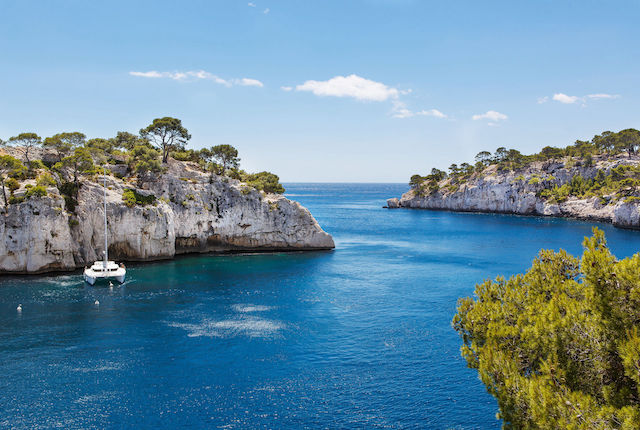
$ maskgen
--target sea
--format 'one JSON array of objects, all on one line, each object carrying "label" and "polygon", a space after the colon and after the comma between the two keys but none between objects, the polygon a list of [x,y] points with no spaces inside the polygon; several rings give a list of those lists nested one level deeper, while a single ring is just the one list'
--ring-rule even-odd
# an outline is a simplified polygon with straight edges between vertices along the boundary
[{"label": "sea", "polygon": [[527,270],[540,249],[564,249],[578,256],[582,251],[581,241],[596,226],[605,231],[611,249],[620,259],[640,251],[640,233],[603,224],[566,219],[382,208],[387,198],[402,195],[407,184],[286,184],[286,196],[305,205],[337,243],[334,251],[222,255],[187,255],[169,261],[129,264],[127,283],[113,288],[84,285],[80,272],[42,276],[0,277],[0,428],[23,429],[54,428],[96,428],[347,429],[354,428],[499,429],[497,404],[460,355],[461,340],[450,324],[459,298],[473,295],[475,284],[500,275],[508,276]]}]

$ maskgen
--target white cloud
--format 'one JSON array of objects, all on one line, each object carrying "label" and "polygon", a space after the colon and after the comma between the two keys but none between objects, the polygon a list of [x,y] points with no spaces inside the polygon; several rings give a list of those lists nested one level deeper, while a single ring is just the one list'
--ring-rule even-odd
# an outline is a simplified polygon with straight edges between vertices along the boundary
[{"label": "white cloud", "polygon": [[406,118],[413,117],[415,114],[407,108],[405,103],[400,101],[395,100],[397,101],[393,101],[392,116],[392,117],[397,118]]},{"label": "white cloud", "polygon": [[401,119],[413,117],[418,116],[430,116],[443,119],[448,117],[447,115],[436,109],[423,110],[415,112],[409,110],[404,102],[398,100],[394,100],[393,103],[392,113],[392,117]]},{"label": "white cloud", "polygon": [[268,14],[270,11],[269,7],[268,9],[267,7],[263,12],[264,14]]},{"label": "white cloud", "polygon": [[561,103],[566,104],[571,104],[575,103],[580,100],[580,97],[575,96],[571,96],[561,93],[557,93],[553,95],[552,99]]},{"label": "white cloud", "polygon": [[496,125],[497,122],[508,119],[508,116],[502,113],[492,110],[490,110],[483,114],[477,114],[472,116],[472,120],[481,120],[486,119],[490,121],[488,125]]},{"label": "white cloud", "polygon": [[146,78],[166,78],[178,81],[199,80],[211,80],[219,84],[230,86],[230,82],[217,76],[203,70],[197,71],[175,72],[163,72],[155,71],[141,72],[133,71],[129,72],[129,75]]},{"label": "white cloud", "polygon": [[251,7],[255,8],[256,6],[256,4],[252,2],[250,2],[249,1],[248,6]]},{"label": "white cloud", "polygon": [[[295,91],[304,91],[311,92],[317,96],[347,97],[363,101],[372,101],[381,102],[390,100],[392,103],[391,116],[395,118],[407,118],[419,116],[429,116],[442,119],[447,118],[447,115],[437,109],[432,109],[416,111],[412,111],[407,107],[406,103],[400,100],[400,96],[409,94],[413,91],[409,89],[400,90],[389,86],[383,83],[370,80],[354,74],[346,76],[336,76],[328,80],[324,81],[309,80],[295,87]],[[281,86],[282,91],[291,91],[293,88],[289,86]]]},{"label": "white cloud", "polygon": [[162,78],[185,82],[200,80],[209,80],[222,85],[229,87],[233,85],[247,86],[264,87],[263,83],[255,79],[245,78],[227,80],[203,70],[179,72],[161,72],[153,70],[155,71],[142,72],[134,71],[128,72],[132,76],[147,78]]},{"label": "white cloud", "polygon": [[537,103],[540,104],[546,103],[549,99],[549,97],[547,96],[543,96],[545,97],[541,97],[537,99]]},{"label": "white cloud", "polygon": [[620,95],[616,95],[601,93],[597,93],[599,94],[592,94],[585,96],[590,99],[596,99],[594,100],[601,99],[615,99],[620,98]]},{"label": "white cloud", "polygon": [[399,91],[382,83],[363,78],[354,74],[347,76],[337,76],[325,81],[321,81],[309,80],[300,85],[295,86],[297,91],[308,91],[318,96],[350,97],[358,100],[369,101],[385,101],[389,99],[395,99],[399,96]]},{"label": "white cloud", "polygon": [[233,80],[234,83],[238,85],[245,86],[249,86],[264,87],[264,85],[261,81],[254,79],[247,78],[243,78],[241,79],[237,79]]},{"label": "white cloud", "polygon": [[[575,104],[579,102],[585,107],[587,100],[614,99],[620,98],[620,95],[601,93],[591,94],[584,96],[573,96],[562,93],[556,93],[550,98],[553,100],[565,104]],[[543,103],[549,100],[549,96],[546,96],[538,99],[538,103]]]},{"label": "white cloud", "polygon": [[416,113],[416,115],[423,116],[431,116],[442,119],[447,118],[447,115],[436,109],[431,109],[427,110],[423,110]]},{"label": "white cloud", "polygon": [[133,76],[149,78],[157,78],[166,77],[168,76],[163,76],[163,74],[157,71],[141,72],[132,71],[128,73]]}]

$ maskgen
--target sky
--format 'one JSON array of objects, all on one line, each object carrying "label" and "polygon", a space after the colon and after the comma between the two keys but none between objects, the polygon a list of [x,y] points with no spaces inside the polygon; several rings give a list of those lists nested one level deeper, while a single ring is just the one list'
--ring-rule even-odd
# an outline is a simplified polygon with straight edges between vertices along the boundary
[{"label": "sky", "polygon": [[397,0],[109,1],[105,2],[0,0],[0,138],[6,139],[21,132],[33,131],[44,137],[63,131],[81,131],[89,137],[112,137],[119,131],[137,132],[157,117],[179,117],[191,134],[191,149],[229,143],[239,149],[242,169],[253,172],[268,170],[278,174],[283,182],[406,182],[413,173],[427,174],[433,166],[444,169],[452,163],[472,162],[476,153],[502,146],[533,154],[545,146],[565,146],[607,130],[640,128],[640,1],[453,1]]}]

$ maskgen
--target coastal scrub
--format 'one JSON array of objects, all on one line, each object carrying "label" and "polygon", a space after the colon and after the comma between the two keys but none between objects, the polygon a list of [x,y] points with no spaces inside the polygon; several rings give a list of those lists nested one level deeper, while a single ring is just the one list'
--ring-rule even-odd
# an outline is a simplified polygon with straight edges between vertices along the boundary
[{"label": "coastal scrub", "polygon": [[500,277],[476,285],[475,298],[460,299],[452,325],[463,340],[462,353],[469,367],[476,369],[487,390],[497,399],[504,428],[593,429],[640,429],[640,268],[640,254],[619,261],[611,254],[602,231],[594,229],[592,237],[584,240],[584,252],[580,260],[563,251],[542,250],[527,273],[506,278]]}]

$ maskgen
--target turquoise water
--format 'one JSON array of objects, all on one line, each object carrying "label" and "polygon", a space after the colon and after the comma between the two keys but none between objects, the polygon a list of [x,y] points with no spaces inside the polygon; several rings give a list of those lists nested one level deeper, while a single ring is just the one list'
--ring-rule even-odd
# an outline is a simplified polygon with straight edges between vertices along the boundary
[{"label": "turquoise water", "polygon": [[[189,256],[170,261],[130,266],[126,285],[113,289],[83,286],[79,275],[0,278],[0,427],[122,428],[127,427],[158,428],[365,428],[499,428],[495,402],[459,355],[460,340],[450,326],[457,298],[472,294],[474,284],[488,277],[525,271],[539,248],[561,248],[579,254],[582,236],[590,234],[591,222],[496,215],[382,209],[385,199],[405,191],[405,184],[288,184],[288,195],[308,207],[327,231],[334,235],[337,247],[333,252],[221,256]],[[640,250],[640,234],[601,224],[616,255],[623,258]],[[25,308],[20,315],[15,311],[18,302]]]}]

